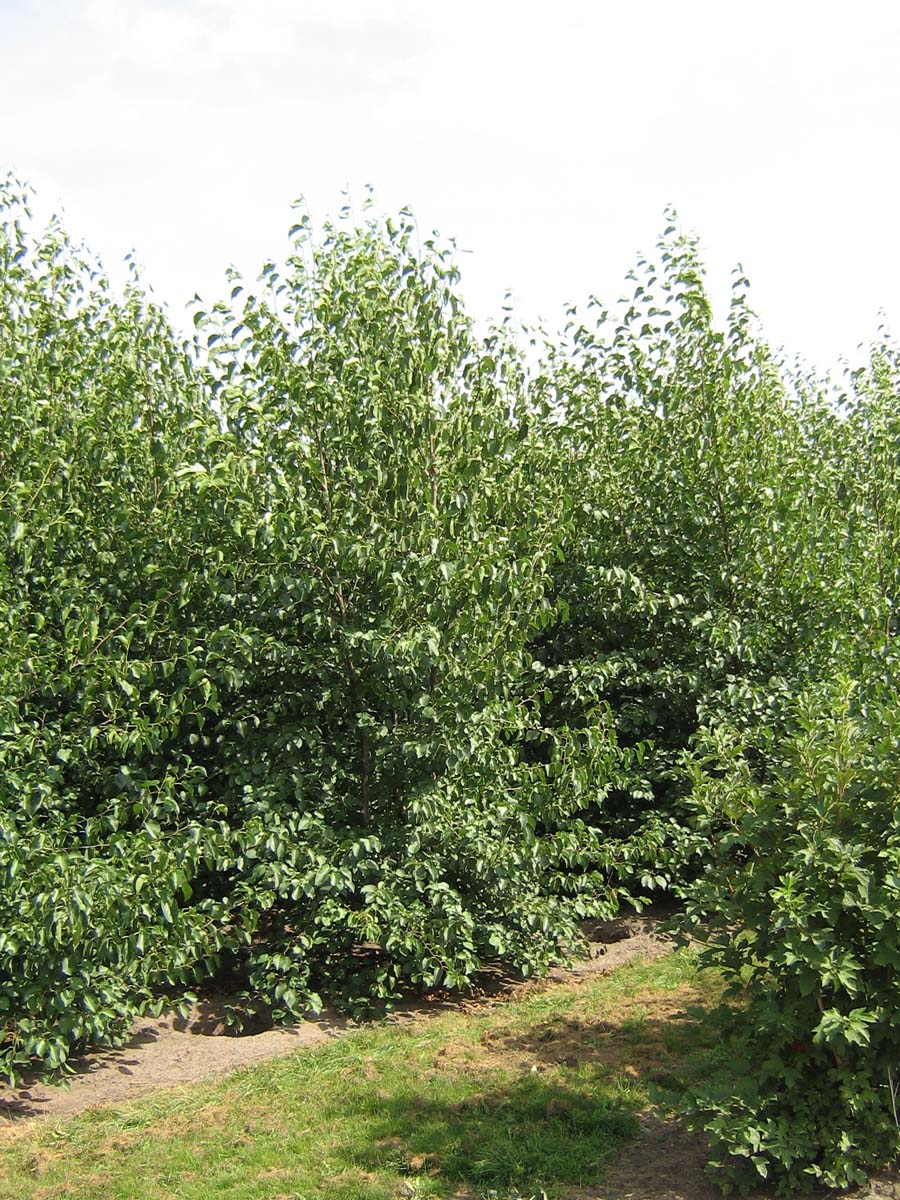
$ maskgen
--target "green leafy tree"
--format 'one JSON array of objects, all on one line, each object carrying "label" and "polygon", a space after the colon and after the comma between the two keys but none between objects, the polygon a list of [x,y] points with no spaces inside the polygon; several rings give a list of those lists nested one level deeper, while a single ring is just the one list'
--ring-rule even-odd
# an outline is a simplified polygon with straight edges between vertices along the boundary
[{"label": "green leafy tree", "polygon": [[463,985],[486,959],[501,958],[525,972],[541,969],[575,942],[580,912],[609,910],[614,898],[594,880],[563,895],[548,880],[581,852],[580,791],[609,768],[612,741],[595,729],[542,731],[543,681],[534,674],[529,643],[555,616],[546,591],[560,536],[541,478],[522,468],[519,367],[498,335],[480,344],[460,308],[451,257],[432,242],[419,251],[412,222],[328,225],[320,239],[301,221],[285,273],[268,264],[253,296],[235,278],[230,302],[196,318],[201,367],[133,279],[121,300],[56,223],[37,237],[29,232],[27,197],[10,182],[2,195],[2,420],[13,435],[2,452],[0,811],[3,937],[0,954],[6,1071],[33,1060],[55,1069],[84,1041],[119,1037],[141,1008],[188,995],[188,986],[226,966],[244,976],[247,1003],[265,1002],[279,1017],[331,998],[360,1006],[395,996],[402,985]]},{"label": "green leafy tree", "polygon": [[693,1123],[707,1131],[726,1178],[743,1185],[762,1176],[776,1181],[780,1195],[822,1184],[841,1187],[864,1182],[868,1172],[894,1160],[900,1148],[897,1119],[898,1040],[894,1018],[897,1005],[898,770],[897,661],[895,606],[898,519],[896,398],[900,381],[895,348],[885,341],[874,348],[869,368],[856,373],[818,464],[811,464],[808,488],[816,519],[814,531],[793,523],[794,553],[832,600],[806,609],[820,646],[806,657],[807,683],[794,671],[791,701],[779,719],[739,725],[725,712],[710,720],[689,762],[697,826],[713,853],[713,865],[695,883],[687,913],[688,926],[707,943],[704,960],[717,966],[743,998],[734,1041],[745,1048],[746,1068],[740,1087],[731,1078],[699,1090],[688,1110]]},{"label": "green leafy tree", "polygon": [[8,1074],[34,1057],[52,1068],[64,1063],[71,1045],[117,1035],[160,988],[182,988],[203,962],[211,963],[222,940],[224,914],[214,902],[192,897],[192,877],[218,854],[219,831],[183,820],[181,812],[204,786],[204,769],[186,750],[207,702],[192,673],[198,632],[190,612],[192,583],[180,521],[191,502],[179,477],[179,464],[202,455],[211,420],[187,358],[158,310],[146,301],[135,278],[117,301],[98,267],[68,240],[56,220],[37,238],[29,232],[28,195],[9,180],[0,195],[0,423],[5,433],[0,455],[0,873],[0,1007],[8,1024],[0,1055]]},{"label": "green leafy tree", "polygon": [[[252,664],[246,684],[223,711],[214,732],[228,782],[220,800],[250,838],[248,885],[266,897],[268,937],[250,956],[250,979],[265,991],[276,977],[291,1003],[314,986],[388,998],[402,982],[463,985],[486,958],[503,957],[525,971],[541,969],[575,938],[574,910],[547,887],[547,871],[578,834],[566,828],[578,771],[605,769],[610,739],[558,734],[549,762],[532,763],[523,748],[541,735],[542,681],[533,677],[528,641],[555,617],[546,590],[560,535],[540,480],[522,470],[512,361],[496,336],[480,346],[459,304],[451,255],[430,242],[418,251],[416,229],[406,213],[395,223],[326,227],[319,239],[301,219],[285,274],[267,266],[261,293],[248,296],[236,279],[231,302],[196,317],[211,356],[211,386],[235,447],[235,466],[251,484],[222,491],[238,541],[226,551],[237,568],[227,590],[227,622],[246,637]],[[612,900],[606,888],[593,903],[607,912]]]}]

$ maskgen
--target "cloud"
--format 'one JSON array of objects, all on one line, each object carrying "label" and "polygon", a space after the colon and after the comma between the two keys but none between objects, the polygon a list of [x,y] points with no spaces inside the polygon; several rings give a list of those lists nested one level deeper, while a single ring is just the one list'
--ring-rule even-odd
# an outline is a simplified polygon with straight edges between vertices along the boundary
[{"label": "cloud", "polygon": [[[505,285],[517,290],[530,308],[552,315],[563,300],[596,291],[614,299],[638,248],[651,246],[669,201],[703,234],[713,278],[727,294],[731,265],[743,259],[754,281],[758,305],[777,326],[776,338],[830,349],[853,310],[861,333],[879,305],[896,306],[899,273],[892,206],[897,182],[890,154],[900,89],[891,56],[900,36],[900,6],[860,2],[851,13],[841,4],[761,0],[752,10],[711,0],[645,0],[639,5],[527,0],[341,0],[40,0],[0,10],[0,66],[6,110],[0,129],[0,167],[12,166],[68,207],[69,223],[113,261],[135,243],[150,275],[177,306],[197,289],[207,292],[231,260],[250,271],[283,247],[291,200],[303,192],[319,215],[337,210],[342,185],[374,184],[385,209],[410,203],[424,228],[439,228],[476,253],[464,261],[468,293],[476,307],[495,311]],[[815,294],[797,297],[806,279]]]},{"label": "cloud", "polygon": [[[186,0],[176,3],[154,0],[87,0],[39,7],[46,18],[42,35],[49,71],[63,70],[67,79],[88,86],[96,79],[131,89],[149,84],[193,86],[199,95],[211,82],[234,77],[235,95],[216,95],[218,102],[228,105],[240,102],[240,89],[255,84],[339,103],[349,96],[377,93],[415,80],[414,62],[427,52],[433,36],[417,18],[414,5],[374,5],[352,0],[338,6],[318,0],[296,3],[281,0]],[[49,21],[50,13],[61,14],[62,20]]]}]

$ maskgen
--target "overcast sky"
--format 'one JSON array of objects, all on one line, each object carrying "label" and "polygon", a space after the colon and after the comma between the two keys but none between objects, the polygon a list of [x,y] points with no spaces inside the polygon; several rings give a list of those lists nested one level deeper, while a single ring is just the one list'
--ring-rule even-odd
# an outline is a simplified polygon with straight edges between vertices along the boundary
[{"label": "overcast sky", "polygon": [[880,309],[900,335],[900,5],[894,0],[593,0],[453,0],[0,0],[0,172],[11,169],[37,189],[43,205],[64,208],[68,227],[97,251],[111,270],[133,246],[151,284],[181,325],[190,296],[219,297],[229,262],[254,276],[265,259],[284,255],[292,200],[303,194],[316,217],[338,213],[345,185],[358,197],[369,183],[386,212],[409,204],[421,226],[458,240],[464,292],[476,315],[498,314],[505,288],[514,291],[522,314],[560,324],[563,303],[597,293],[607,304],[617,299],[639,251],[651,251],[672,203],[685,227],[700,234],[714,298],[724,297],[738,261],[751,277],[751,297],[771,341],[827,369],[876,334]]}]

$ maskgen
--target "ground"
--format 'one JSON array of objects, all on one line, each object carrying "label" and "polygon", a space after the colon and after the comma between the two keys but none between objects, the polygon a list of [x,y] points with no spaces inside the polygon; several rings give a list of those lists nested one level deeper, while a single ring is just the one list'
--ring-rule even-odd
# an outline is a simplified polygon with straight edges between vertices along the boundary
[{"label": "ground", "polygon": [[[515,1020],[502,1020],[502,1005],[530,990],[576,989],[601,975],[628,971],[629,966],[665,955],[672,949],[653,916],[631,916],[593,927],[590,955],[570,969],[555,969],[547,982],[516,985],[504,978],[484,979],[481,995],[461,1002],[438,998],[402,1007],[389,1020],[415,1028],[452,1009],[471,1011],[473,1018],[489,1008],[496,1016],[476,1042],[465,1038],[445,1041],[431,1064],[429,1075],[451,1070],[487,1071],[511,1064],[525,1074],[599,1065],[636,1084],[664,1071],[670,1058],[670,1034],[697,998],[689,983],[659,991],[640,990],[623,994],[612,1019],[604,1020],[588,1006],[574,1003],[563,1017],[548,1007],[546,1020],[532,1022],[524,1033]],[[242,1037],[226,1036],[223,1015],[229,996],[205,999],[186,1019],[173,1015],[137,1023],[130,1043],[117,1050],[99,1050],[78,1061],[68,1089],[34,1083],[13,1089],[0,1085],[0,1144],[13,1145],[40,1127],[54,1126],[81,1112],[124,1105],[136,1097],[218,1076],[339,1037],[349,1024],[332,1013],[283,1029],[264,1029]],[[571,1189],[571,1200],[717,1200],[721,1193],[704,1172],[706,1156],[702,1139],[689,1135],[677,1121],[648,1107],[640,1115],[640,1133],[605,1170],[602,1186]],[[900,1200],[898,1177],[883,1175],[855,1197]],[[28,1172],[37,1179],[54,1164],[53,1152],[37,1148],[28,1160]],[[410,1177],[429,1172],[428,1155],[407,1152]],[[767,1200],[771,1193],[760,1189],[751,1200]],[[459,1192],[459,1200],[474,1200],[476,1193]],[[482,1110],[488,1098],[478,1095],[474,1101]],[[392,1155],[389,1136],[380,1149]],[[69,1195],[52,1187],[46,1196]]]},{"label": "ground", "polygon": [[[225,1036],[224,1013],[231,996],[219,994],[199,1004],[185,1021],[172,1012],[158,1019],[146,1018],[136,1023],[131,1040],[122,1048],[98,1050],[71,1062],[76,1072],[66,1088],[36,1084],[12,1089],[0,1083],[0,1118],[12,1119],[42,1115],[54,1119],[67,1117],[97,1105],[116,1104],[159,1089],[193,1082],[289,1053],[305,1045],[317,1044],[345,1030],[348,1021],[330,1012],[288,1027],[265,1029],[245,1037]],[[670,942],[658,932],[656,918],[632,916],[594,927],[590,956],[573,968],[552,970],[550,981],[562,981],[612,969],[636,958],[654,958],[672,948]],[[445,1001],[438,1000],[402,1007],[391,1019],[402,1020],[441,1009]]]}]

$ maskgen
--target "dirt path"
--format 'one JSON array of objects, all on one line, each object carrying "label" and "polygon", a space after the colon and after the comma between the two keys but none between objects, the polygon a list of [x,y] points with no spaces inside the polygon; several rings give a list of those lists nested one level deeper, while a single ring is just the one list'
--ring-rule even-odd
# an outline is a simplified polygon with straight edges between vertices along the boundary
[{"label": "dirt path", "polygon": [[[230,997],[222,996],[197,1006],[186,1021],[171,1013],[157,1019],[145,1018],[136,1023],[129,1043],[117,1049],[99,1049],[71,1062],[76,1072],[65,1085],[55,1086],[36,1083],[15,1088],[0,1084],[0,1121],[16,1122],[25,1118],[63,1119],[93,1106],[114,1105],[162,1089],[219,1075],[321,1042],[344,1031],[348,1021],[333,1014],[240,1037],[224,1034],[224,1009]],[[554,968],[549,978],[563,981],[589,973],[608,971],[637,957],[656,957],[672,947],[658,932],[654,918],[632,916],[599,925],[593,931],[589,957],[569,970]],[[452,1000],[423,1001],[400,1008],[391,1019],[399,1020],[448,1006]]]}]

